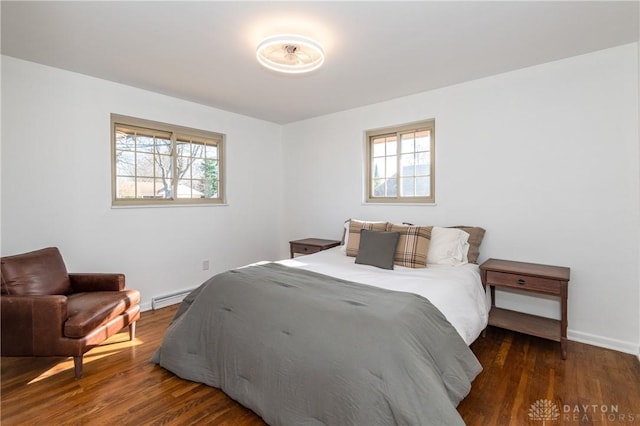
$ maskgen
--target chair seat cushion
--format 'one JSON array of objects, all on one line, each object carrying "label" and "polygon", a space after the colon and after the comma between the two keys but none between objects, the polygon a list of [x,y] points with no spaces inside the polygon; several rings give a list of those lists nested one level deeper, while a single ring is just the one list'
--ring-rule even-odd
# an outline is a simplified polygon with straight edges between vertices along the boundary
[{"label": "chair seat cushion", "polygon": [[64,328],[64,336],[71,338],[81,338],[112,319],[124,313],[132,306],[139,304],[140,298],[140,293],[136,290],[124,290],[119,292],[108,291],[86,292],[73,294],[68,296],[67,307],[68,318],[65,323]]}]

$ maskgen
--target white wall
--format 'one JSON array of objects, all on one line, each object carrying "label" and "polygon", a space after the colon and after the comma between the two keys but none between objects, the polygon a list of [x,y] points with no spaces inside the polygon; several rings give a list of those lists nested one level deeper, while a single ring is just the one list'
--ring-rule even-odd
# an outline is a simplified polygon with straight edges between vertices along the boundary
[{"label": "white wall", "polygon": [[[569,338],[639,354],[640,281],[638,263],[640,248],[640,187],[638,121],[638,47],[636,43],[360,108],[287,125],[284,129],[285,175],[285,238],[314,237],[340,238],[342,222],[349,217],[446,226],[460,224],[481,226],[488,230],[481,249],[481,260],[491,257],[569,266],[572,270],[569,293]],[[364,130],[426,119],[436,119],[436,206],[373,206],[362,204]],[[504,292],[499,295],[498,304],[558,318],[560,304],[553,298],[542,300]]]},{"label": "white wall", "polygon": [[[141,290],[144,308],[149,308],[151,297],[194,287],[216,272],[258,260],[278,258],[287,250],[287,241],[281,241],[282,199],[282,126],[114,83],[7,57],[2,57],[2,255],[9,255],[48,246],[59,246],[69,271],[123,271],[127,277],[127,286]],[[110,113],[115,113],[219,132],[226,134],[227,186],[228,206],[205,207],[111,208]],[[202,271],[202,260],[210,260],[210,271]]]}]

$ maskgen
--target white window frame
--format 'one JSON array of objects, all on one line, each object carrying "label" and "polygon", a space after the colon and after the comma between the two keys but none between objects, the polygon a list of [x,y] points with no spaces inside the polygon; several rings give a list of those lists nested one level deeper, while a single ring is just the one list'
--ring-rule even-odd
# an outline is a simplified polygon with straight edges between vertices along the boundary
[{"label": "white window frame", "polygon": [[[115,114],[111,114],[111,164],[112,206],[140,206],[185,205],[221,205],[226,204],[225,177],[225,134],[196,129],[132,117]],[[167,136],[171,141],[171,151],[169,155],[172,163],[172,188],[171,192],[174,196],[169,198],[151,197],[138,197],[137,182],[134,197],[118,197],[118,191],[117,182],[118,176],[116,156],[118,151],[116,147],[116,133],[118,128],[130,128],[146,130]],[[215,146],[217,150],[217,197],[197,198],[175,197],[178,192],[179,179],[175,176],[178,160],[176,147],[178,142],[188,142],[198,145],[206,142],[206,146]],[[136,170],[131,177],[139,178]],[[191,154],[187,157],[183,157],[193,161]],[[140,151],[134,150],[136,154]]]},{"label": "white window frame", "polygon": [[[435,204],[435,119],[428,119],[426,120],[378,129],[368,130],[365,133],[365,157],[364,198],[364,203],[369,204],[383,203],[386,204]],[[397,159],[396,171],[402,170],[401,163],[401,134],[423,131],[429,131],[430,138],[429,155],[429,196],[408,196],[401,194],[401,186],[398,179],[396,185],[396,195],[373,195],[374,182],[373,159],[373,141],[385,137],[393,137],[395,134],[397,149],[395,155]],[[416,177],[414,168],[414,178]],[[428,151],[419,151],[425,153]]]}]

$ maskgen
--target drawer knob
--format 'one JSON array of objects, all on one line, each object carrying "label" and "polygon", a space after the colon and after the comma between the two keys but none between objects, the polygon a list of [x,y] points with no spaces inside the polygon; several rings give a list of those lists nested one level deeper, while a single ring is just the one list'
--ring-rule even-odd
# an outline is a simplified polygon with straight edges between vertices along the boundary
[{"label": "drawer knob", "polygon": [[525,284],[525,280],[524,279],[520,279],[517,281],[519,285],[523,285]]}]

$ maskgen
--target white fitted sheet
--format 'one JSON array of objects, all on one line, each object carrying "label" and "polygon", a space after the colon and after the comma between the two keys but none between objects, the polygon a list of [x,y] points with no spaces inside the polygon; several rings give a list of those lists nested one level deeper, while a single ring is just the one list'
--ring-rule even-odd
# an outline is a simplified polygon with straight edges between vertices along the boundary
[{"label": "white fitted sheet", "polygon": [[355,264],[355,258],[346,256],[340,247],[277,262],[287,266],[305,269],[342,279],[392,290],[414,293],[426,298],[439,309],[458,332],[468,346],[478,337],[487,324],[490,301],[482,286],[478,264],[468,264],[456,266],[440,265],[430,265],[422,269],[395,266],[393,270],[387,270],[367,265]]}]

